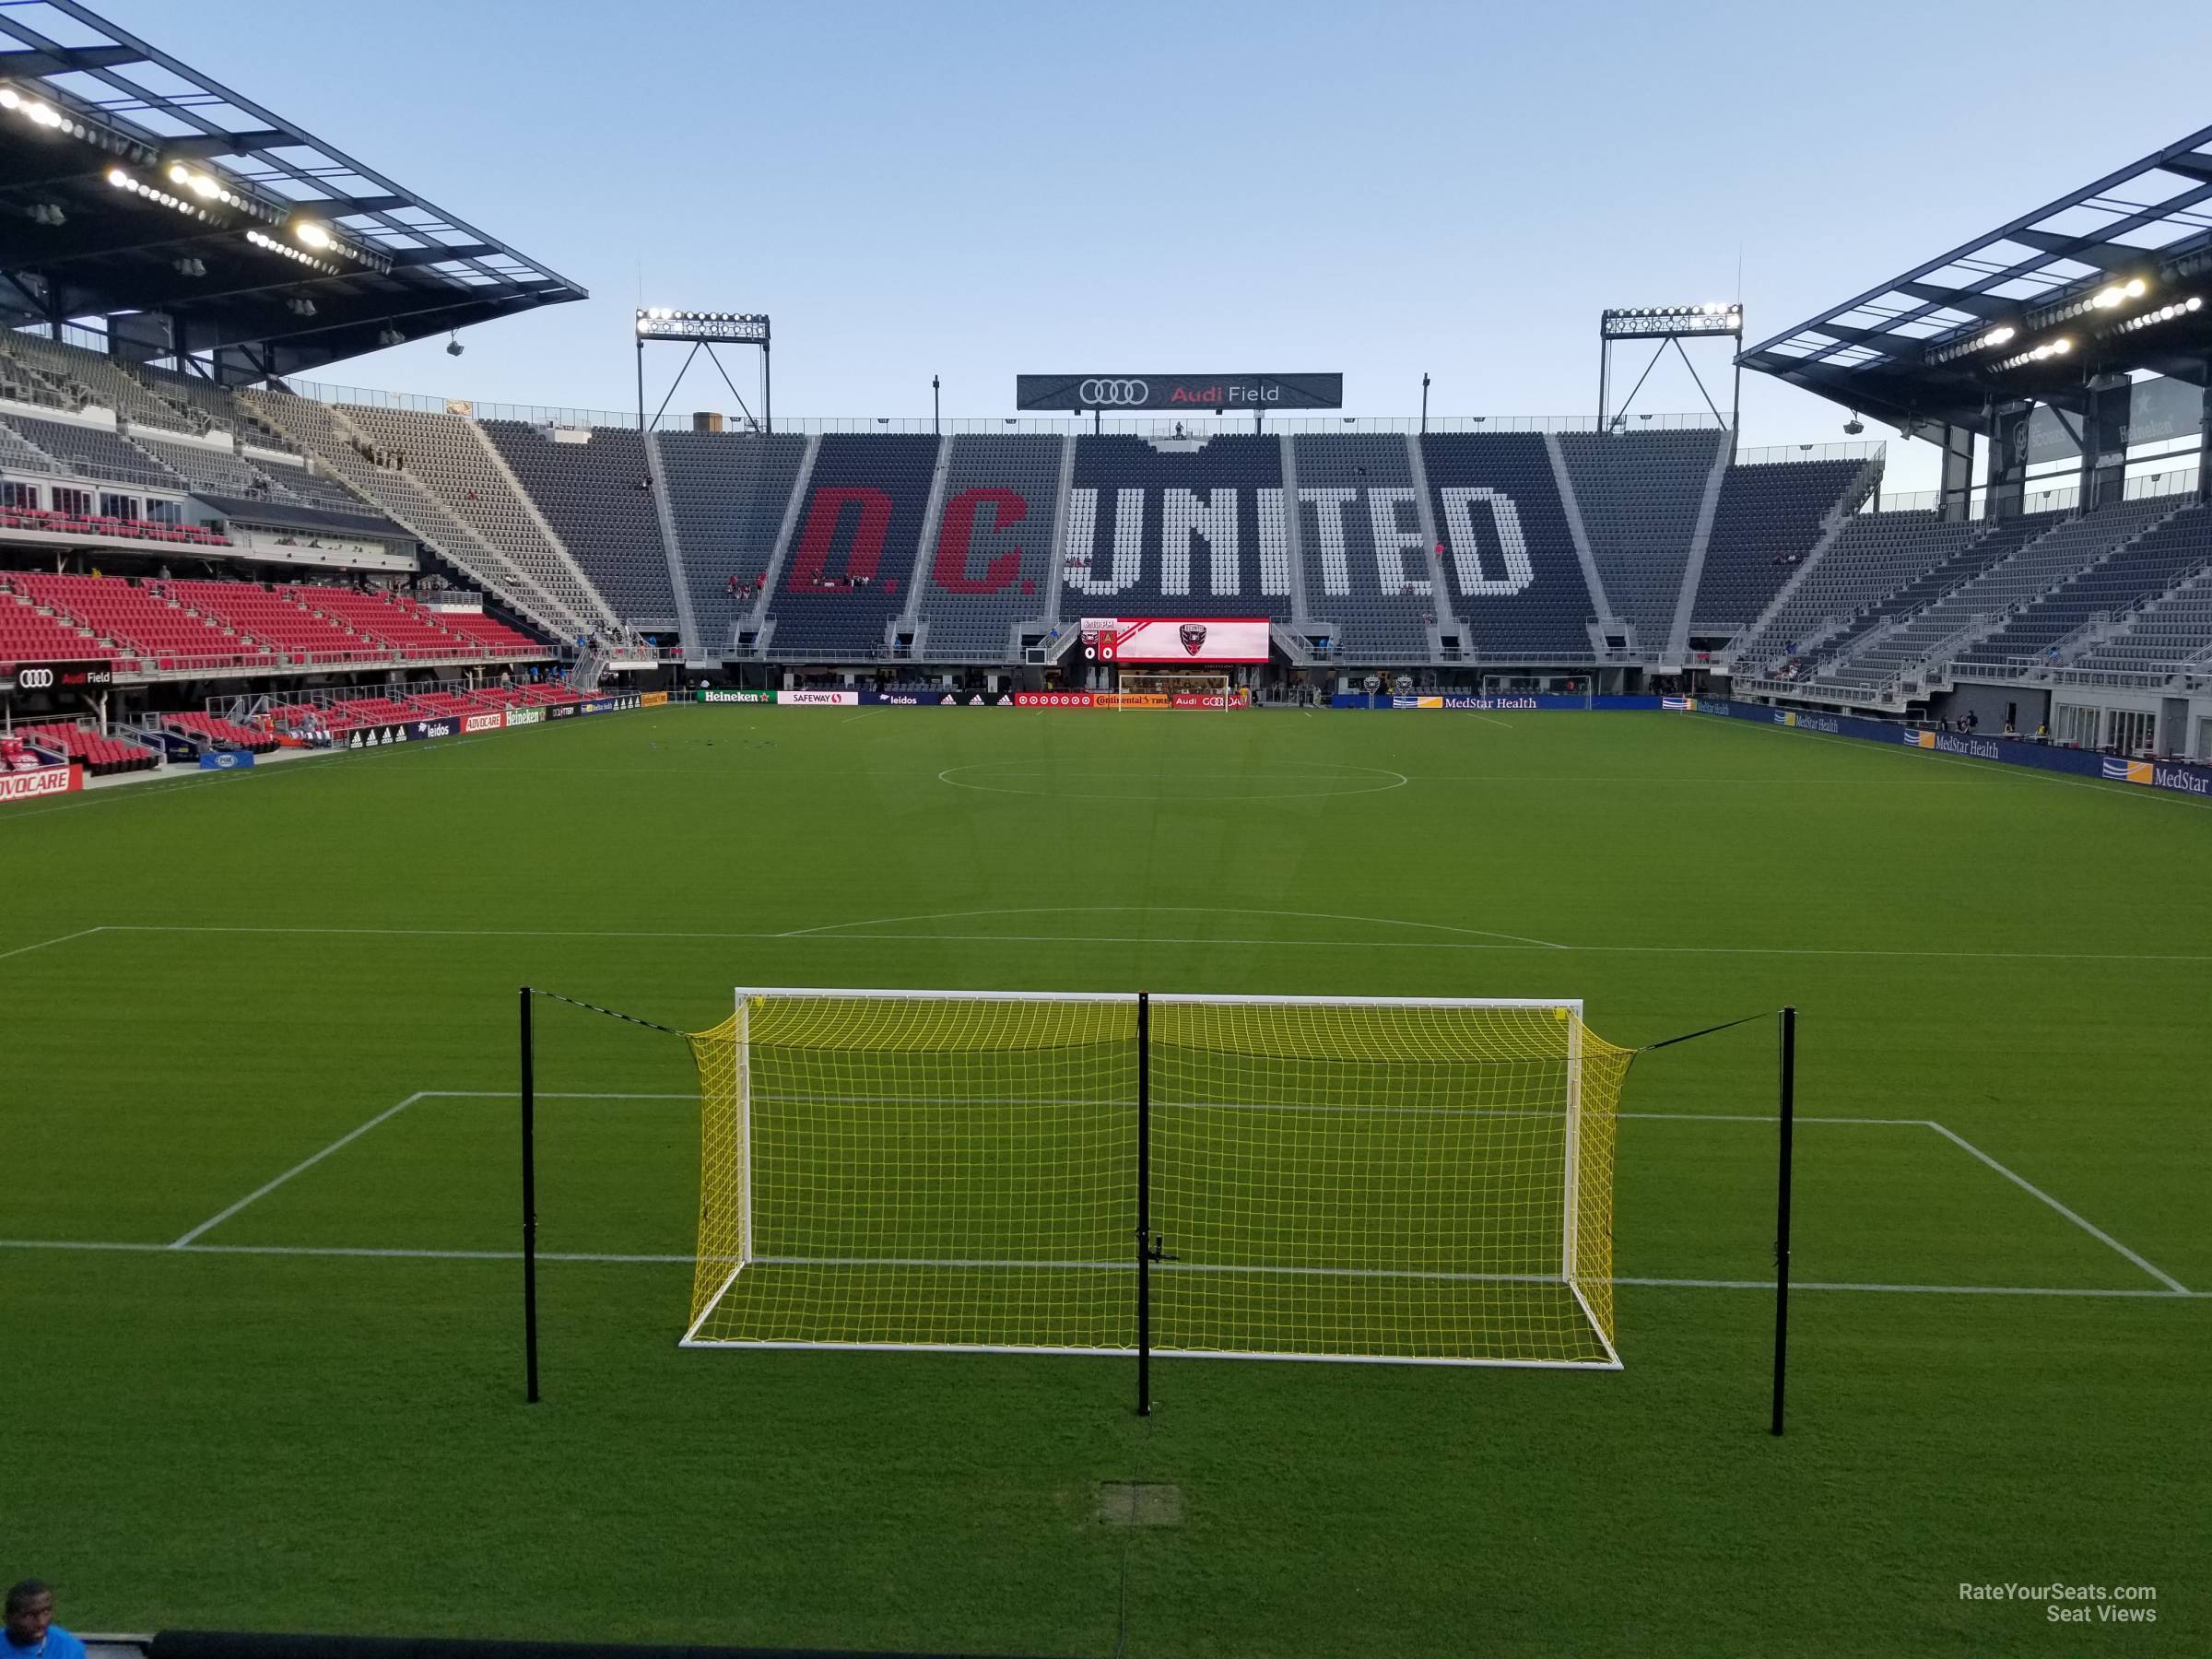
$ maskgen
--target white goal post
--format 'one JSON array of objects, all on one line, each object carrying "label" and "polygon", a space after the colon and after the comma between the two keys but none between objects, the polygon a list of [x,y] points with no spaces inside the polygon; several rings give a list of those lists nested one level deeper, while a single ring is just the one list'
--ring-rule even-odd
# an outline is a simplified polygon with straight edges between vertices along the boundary
[{"label": "white goal post", "polygon": [[700,1220],[688,1347],[855,1348],[1115,1354],[1616,1370],[1612,1277],[1613,1151],[1618,1100],[1631,1054],[1588,1031],[1578,999],[1391,999],[747,988],[725,1025],[693,1039],[702,1080]]},{"label": "white goal post", "polygon": [[1178,711],[1219,712],[1244,706],[1242,697],[1234,688],[1229,674],[1208,671],[1141,671],[1124,668],[1117,671],[1117,688],[1122,700],[1117,706],[1124,711],[1163,708]]}]

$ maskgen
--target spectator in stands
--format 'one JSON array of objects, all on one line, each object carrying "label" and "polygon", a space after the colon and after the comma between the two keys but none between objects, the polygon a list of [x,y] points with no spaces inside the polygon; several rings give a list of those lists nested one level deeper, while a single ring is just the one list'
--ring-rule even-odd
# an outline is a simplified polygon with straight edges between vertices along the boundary
[{"label": "spectator in stands", "polygon": [[11,1659],[85,1659],[85,1646],[75,1635],[53,1622],[53,1594],[49,1585],[34,1579],[18,1583],[7,1590],[5,1602],[5,1641],[0,1643],[0,1653]]}]

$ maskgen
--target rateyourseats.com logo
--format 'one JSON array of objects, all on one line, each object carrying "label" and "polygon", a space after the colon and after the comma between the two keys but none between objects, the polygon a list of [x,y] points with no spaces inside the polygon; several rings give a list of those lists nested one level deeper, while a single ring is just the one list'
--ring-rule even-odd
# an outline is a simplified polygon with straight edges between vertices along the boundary
[{"label": "rateyourseats.com logo", "polygon": [[2014,1604],[2040,1609],[2041,1621],[2048,1624],[2156,1624],[2158,1590],[2151,1585],[2040,1583],[1959,1582],[1958,1597],[1961,1602]]}]

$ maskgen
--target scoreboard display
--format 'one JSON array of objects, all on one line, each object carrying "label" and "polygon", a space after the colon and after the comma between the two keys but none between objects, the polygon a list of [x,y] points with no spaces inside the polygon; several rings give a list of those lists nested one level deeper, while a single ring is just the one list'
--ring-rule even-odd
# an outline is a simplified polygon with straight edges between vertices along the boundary
[{"label": "scoreboard display", "polygon": [[1270,638],[1268,618],[1177,618],[1132,619],[1086,618],[1079,623],[1083,655],[1086,662],[1119,662],[1132,665],[1194,664],[1265,664],[1269,658]]}]

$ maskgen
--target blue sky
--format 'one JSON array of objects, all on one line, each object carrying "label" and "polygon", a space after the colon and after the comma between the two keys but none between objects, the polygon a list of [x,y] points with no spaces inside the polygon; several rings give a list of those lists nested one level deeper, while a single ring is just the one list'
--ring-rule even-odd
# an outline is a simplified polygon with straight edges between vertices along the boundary
[{"label": "blue sky", "polygon": [[[1015,373],[1072,370],[1343,371],[1351,413],[1411,414],[1427,370],[1434,413],[1593,414],[1601,308],[1736,297],[1757,340],[2204,123],[2212,8],[2166,4],[2093,16],[2049,4],[1627,6],[1012,4],[668,0],[636,8],[552,0],[389,0],[348,7],[287,0],[106,0],[110,16],[591,289],[591,300],[470,332],[463,359],[424,342],[335,366],[330,382],[506,401],[623,408],[634,402],[631,310],[639,302],[772,313],[779,414],[925,416],[932,372],[944,376],[946,414],[1009,414]],[[1836,441],[1842,412],[1754,375],[1745,382],[1747,443]],[[1933,451],[1892,443],[1889,488],[1932,484]],[[1680,368],[1655,372],[1639,409],[1698,406]],[[2111,41],[2112,68],[2088,83],[2079,70]],[[725,406],[694,378],[677,406]]]}]

